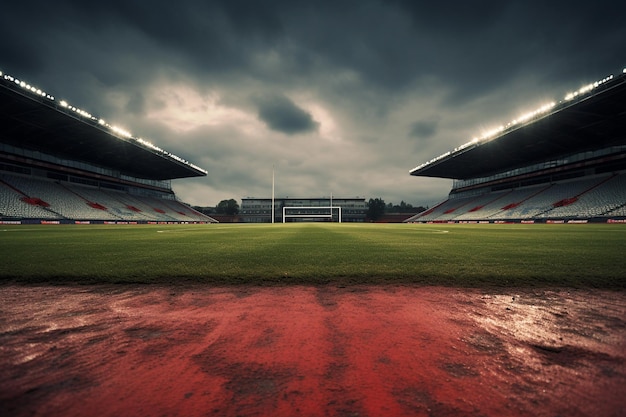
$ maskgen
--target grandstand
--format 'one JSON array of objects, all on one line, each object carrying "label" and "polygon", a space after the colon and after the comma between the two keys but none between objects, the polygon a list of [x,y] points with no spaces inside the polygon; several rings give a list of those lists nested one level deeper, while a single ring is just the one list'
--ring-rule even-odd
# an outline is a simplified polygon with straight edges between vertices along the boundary
[{"label": "grandstand", "polygon": [[143,139],[134,137],[131,133],[47,93],[0,70],[0,122],[2,126],[0,133],[0,223],[115,223],[214,223],[216,220],[194,210],[177,199],[171,187],[171,180],[208,175],[206,171],[185,160],[162,149]]},{"label": "grandstand", "polygon": [[602,222],[626,222],[626,68],[618,76],[612,75],[566,95],[563,100],[547,104],[535,111],[520,117],[411,170],[410,174],[414,176],[448,178],[453,180],[453,186],[446,200],[429,209],[406,220],[408,222],[434,223],[441,222],[459,223],[466,222],[500,223],[505,222],[523,223]]}]

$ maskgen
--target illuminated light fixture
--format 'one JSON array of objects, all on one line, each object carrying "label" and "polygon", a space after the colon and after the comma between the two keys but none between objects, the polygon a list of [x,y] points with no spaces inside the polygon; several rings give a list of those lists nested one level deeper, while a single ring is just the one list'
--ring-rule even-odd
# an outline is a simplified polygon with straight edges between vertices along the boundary
[{"label": "illuminated light fixture", "polygon": [[[162,149],[141,138],[136,138],[128,131],[119,127],[110,125],[103,119],[95,117],[86,111],[71,105],[66,100],[62,100],[58,102],[60,106],[78,114],[81,116],[97,122],[98,124],[107,128],[118,135],[126,138],[130,138],[135,140],[148,148],[152,149],[161,153],[192,168],[205,174],[205,175],[209,172],[193,164],[188,161]],[[0,78],[3,78],[16,85],[33,93],[46,98],[52,101],[55,101],[55,97],[45,92],[40,89],[1,71],[0,72]]]},{"label": "illuminated light fixture", "polygon": [[586,85],[582,87],[578,90],[567,94],[564,99],[566,101],[570,101],[579,96],[580,95],[588,93],[594,89],[613,79],[613,75],[609,75],[603,79],[595,82],[591,84]]},{"label": "illuminated light fixture", "polygon": [[21,80],[15,78],[10,75],[0,71],[0,78],[4,78],[4,79],[14,83],[22,88],[42,97],[49,99],[54,101],[54,97],[48,94],[42,90]]},{"label": "illuminated light fixture", "polygon": [[519,123],[527,121],[543,113],[547,112],[555,106],[556,104],[555,102],[551,102],[542,106],[536,110],[535,111],[526,113],[522,115],[517,119],[512,121],[509,125],[515,125]]},{"label": "illuminated light fixture", "polygon": [[[411,170],[410,173],[417,171],[440,160],[445,158],[450,155],[461,151],[473,145],[480,146],[480,142],[486,142],[501,133],[509,130],[520,124],[539,117],[551,111],[558,104],[554,102],[546,104],[531,112],[523,114],[505,125],[486,131],[479,137],[474,137],[471,141],[456,148],[451,152],[447,152],[424,163]],[[560,103],[572,101],[580,96],[585,95],[591,92],[595,89],[612,80],[614,77],[612,74],[604,78],[593,83],[588,84],[573,92],[568,93]],[[621,73],[626,74],[626,68],[624,68]]]},{"label": "illuminated light fixture", "polygon": [[129,138],[133,137],[132,136],[132,134],[126,130],[122,128],[115,126],[111,126],[110,129],[121,136]]}]

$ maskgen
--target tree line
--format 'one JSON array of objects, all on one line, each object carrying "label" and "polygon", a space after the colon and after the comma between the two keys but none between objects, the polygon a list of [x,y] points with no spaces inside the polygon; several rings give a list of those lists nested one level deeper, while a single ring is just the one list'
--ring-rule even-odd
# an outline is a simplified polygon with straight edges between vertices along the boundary
[{"label": "tree line", "polygon": [[412,205],[403,201],[397,205],[390,203],[386,204],[384,200],[380,198],[370,198],[367,205],[368,209],[366,214],[368,219],[375,221],[381,218],[386,213],[398,213],[417,214],[427,209],[427,208],[420,206],[415,207]]},{"label": "tree line", "polygon": [[[366,214],[367,218],[374,221],[379,219],[386,213],[405,213],[409,214],[414,213],[420,213],[428,208],[420,206],[415,207],[411,204],[401,200],[400,204],[386,203],[382,198],[370,198],[367,204],[367,210]],[[240,207],[238,203],[235,199],[221,200],[215,207],[203,207],[193,206],[194,209],[206,215],[218,214],[229,215],[239,215]]]},{"label": "tree line", "polygon": [[221,200],[216,207],[204,207],[194,206],[193,208],[198,211],[206,215],[218,214],[229,215],[234,215],[239,214],[240,208],[238,203],[235,199]]}]

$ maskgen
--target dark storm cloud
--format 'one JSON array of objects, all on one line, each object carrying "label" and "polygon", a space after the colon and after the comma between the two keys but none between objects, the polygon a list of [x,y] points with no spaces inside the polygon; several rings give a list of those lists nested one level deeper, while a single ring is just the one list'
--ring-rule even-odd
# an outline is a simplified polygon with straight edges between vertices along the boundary
[{"label": "dark storm cloud", "polygon": [[[586,2],[500,2],[494,1],[422,4],[408,0],[327,2],[265,2],[225,0],[221,1],[149,2],[66,2],[14,3],[4,9],[1,28],[3,54],[16,64],[14,71],[45,69],[54,60],[68,60],[73,65],[88,67],[107,87],[130,82],[140,83],[165,67],[183,67],[195,77],[233,77],[243,74],[276,83],[289,81],[297,83],[316,71],[349,70],[355,72],[369,87],[392,91],[404,88],[433,74],[455,88],[455,100],[478,94],[518,73],[542,68],[546,78],[556,79],[565,64],[587,66],[591,76],[611,65],[614,60],[599,51],[599,44],[606,48],[623,46],[622,15]],[[273,51],[281,54],[281,67],[267,72],[255,62],[255,56]]]},{"label": "dark storm cloud", "polygon": [[269,94],[253,99],[258,107],[258,116],[270,129],[290,135],[312,132],[318,129],[319,125],[312,117],[311,114],[299,107],[290,99],[282,95],[273,94]]},{"label": "dark storm cloud", "polygon": [[436,134],[438,121],[436,120],[428,120],[424,121],[417,121],[411,125],[409,136],[417,138],[422,138],[426,139],[431,137]]},{"label": "dark storm cloud", "polygon": [[17,64],[13,71],[30,72],[55,67],[55,61],[64,61],[79,68],[85,67],[109,88],[117,85],[140,84],[163,68],[183,66],[194,74],[222,74],[235,68],[244,70],[253,51],[270,43],[280,32],[280,24],[274,17],[273,10],[258,2],[228,1],[221,2],[212,1],[158,2],[129,2],[125,1],[95,2],[70,1],[14,3],[0,15],[0,34],[4,35],[0,41],[3,54]]},{"label": "dark storm cloud", "polygon": [[[238,0],[165,2],[59,0],[55,1],[8,2],[0,9],[0,70],[19,76],[107,120],[112,120],[207,169],[210,177],[174,184],[182,199],[207,199],[202,205],[247,195],[267,196],[266,180],[268,167],[276,164],[282,175],[281,190],[293,194],[329,194],[361,195],[428,205],[445,198],[446,187],[408,176],[408,170],[471,139],[482,127],[511,118],[520,106],[535,106],[625,67],[624,5],[616,3],[604,6],[588,1],[522,1],[422,2],[407,0],[248,1]],[[290,135],[307,134],[312,140],[295,143]]]}]

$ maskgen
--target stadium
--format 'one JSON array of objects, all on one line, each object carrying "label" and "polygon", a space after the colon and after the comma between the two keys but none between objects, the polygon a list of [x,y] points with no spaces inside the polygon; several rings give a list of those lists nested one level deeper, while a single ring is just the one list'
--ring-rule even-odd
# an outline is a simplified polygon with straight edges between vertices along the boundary
[{"label": "stadium", "polygon": [[626,69],[620,75],[607,77],[568,94],[561,101],[549,103],[485,134],[410,171],[413,176],[446,178],[454,180],[448,199],[405,221],[428,223],[433,222],[446,223],[481,222],[488,223],[511,222],[523,223],[586,222],[623,222],[626,218],[626,136],[623,131],[626,124]]},{"label": "stadium", "polygon": [[337,218],[332,211],[345,202],[355,221],[271,222],[271,199],[246,199],[246,211],[266,224],[220,224],[177,200],[170,181],[207,175],[207,171],[8,74],[0,73],[0,282],[0,415],[7,416],[334,416],[624,416],[626,407],[622,392],[626,379],[625,225],[625,212],[626,140],[623,135],[626,73],[606,79],[413,169],[411,175],[455,179],[447,200],[399,225],[363,222],[365,200],[283,199],[273,217],[290,206],[293,216]]},{"label": "stadium", "polygon": [[[626,121],[626,72],[607,77],[567,95],[560,101],[547,104],[411,170],[412,176],[446,178],[454,180],[448,199],[404,221],[421,223],[476,222],[486,223],[616,222],[626,222],[626,138],[622,132]],[[171,180],[207,175],[205,170],[76,107],[8,74],[0,72],[1,120],[4,127],[0,140],[0,221],[24,223],[121,223],[188,222],[209,223],[217,221],[178,201],[171,187]]]},{"label": "stadium", "polygon": [[106,223],[210,223],[216,221],[178,201],[171,187],[171,180],[208,175],[205,170],[142,139],[93,115],[0,70],[0,121],[3,127],[0,137],[0,223],[54,223],[58,224],[79,223],[101,224]]}]

